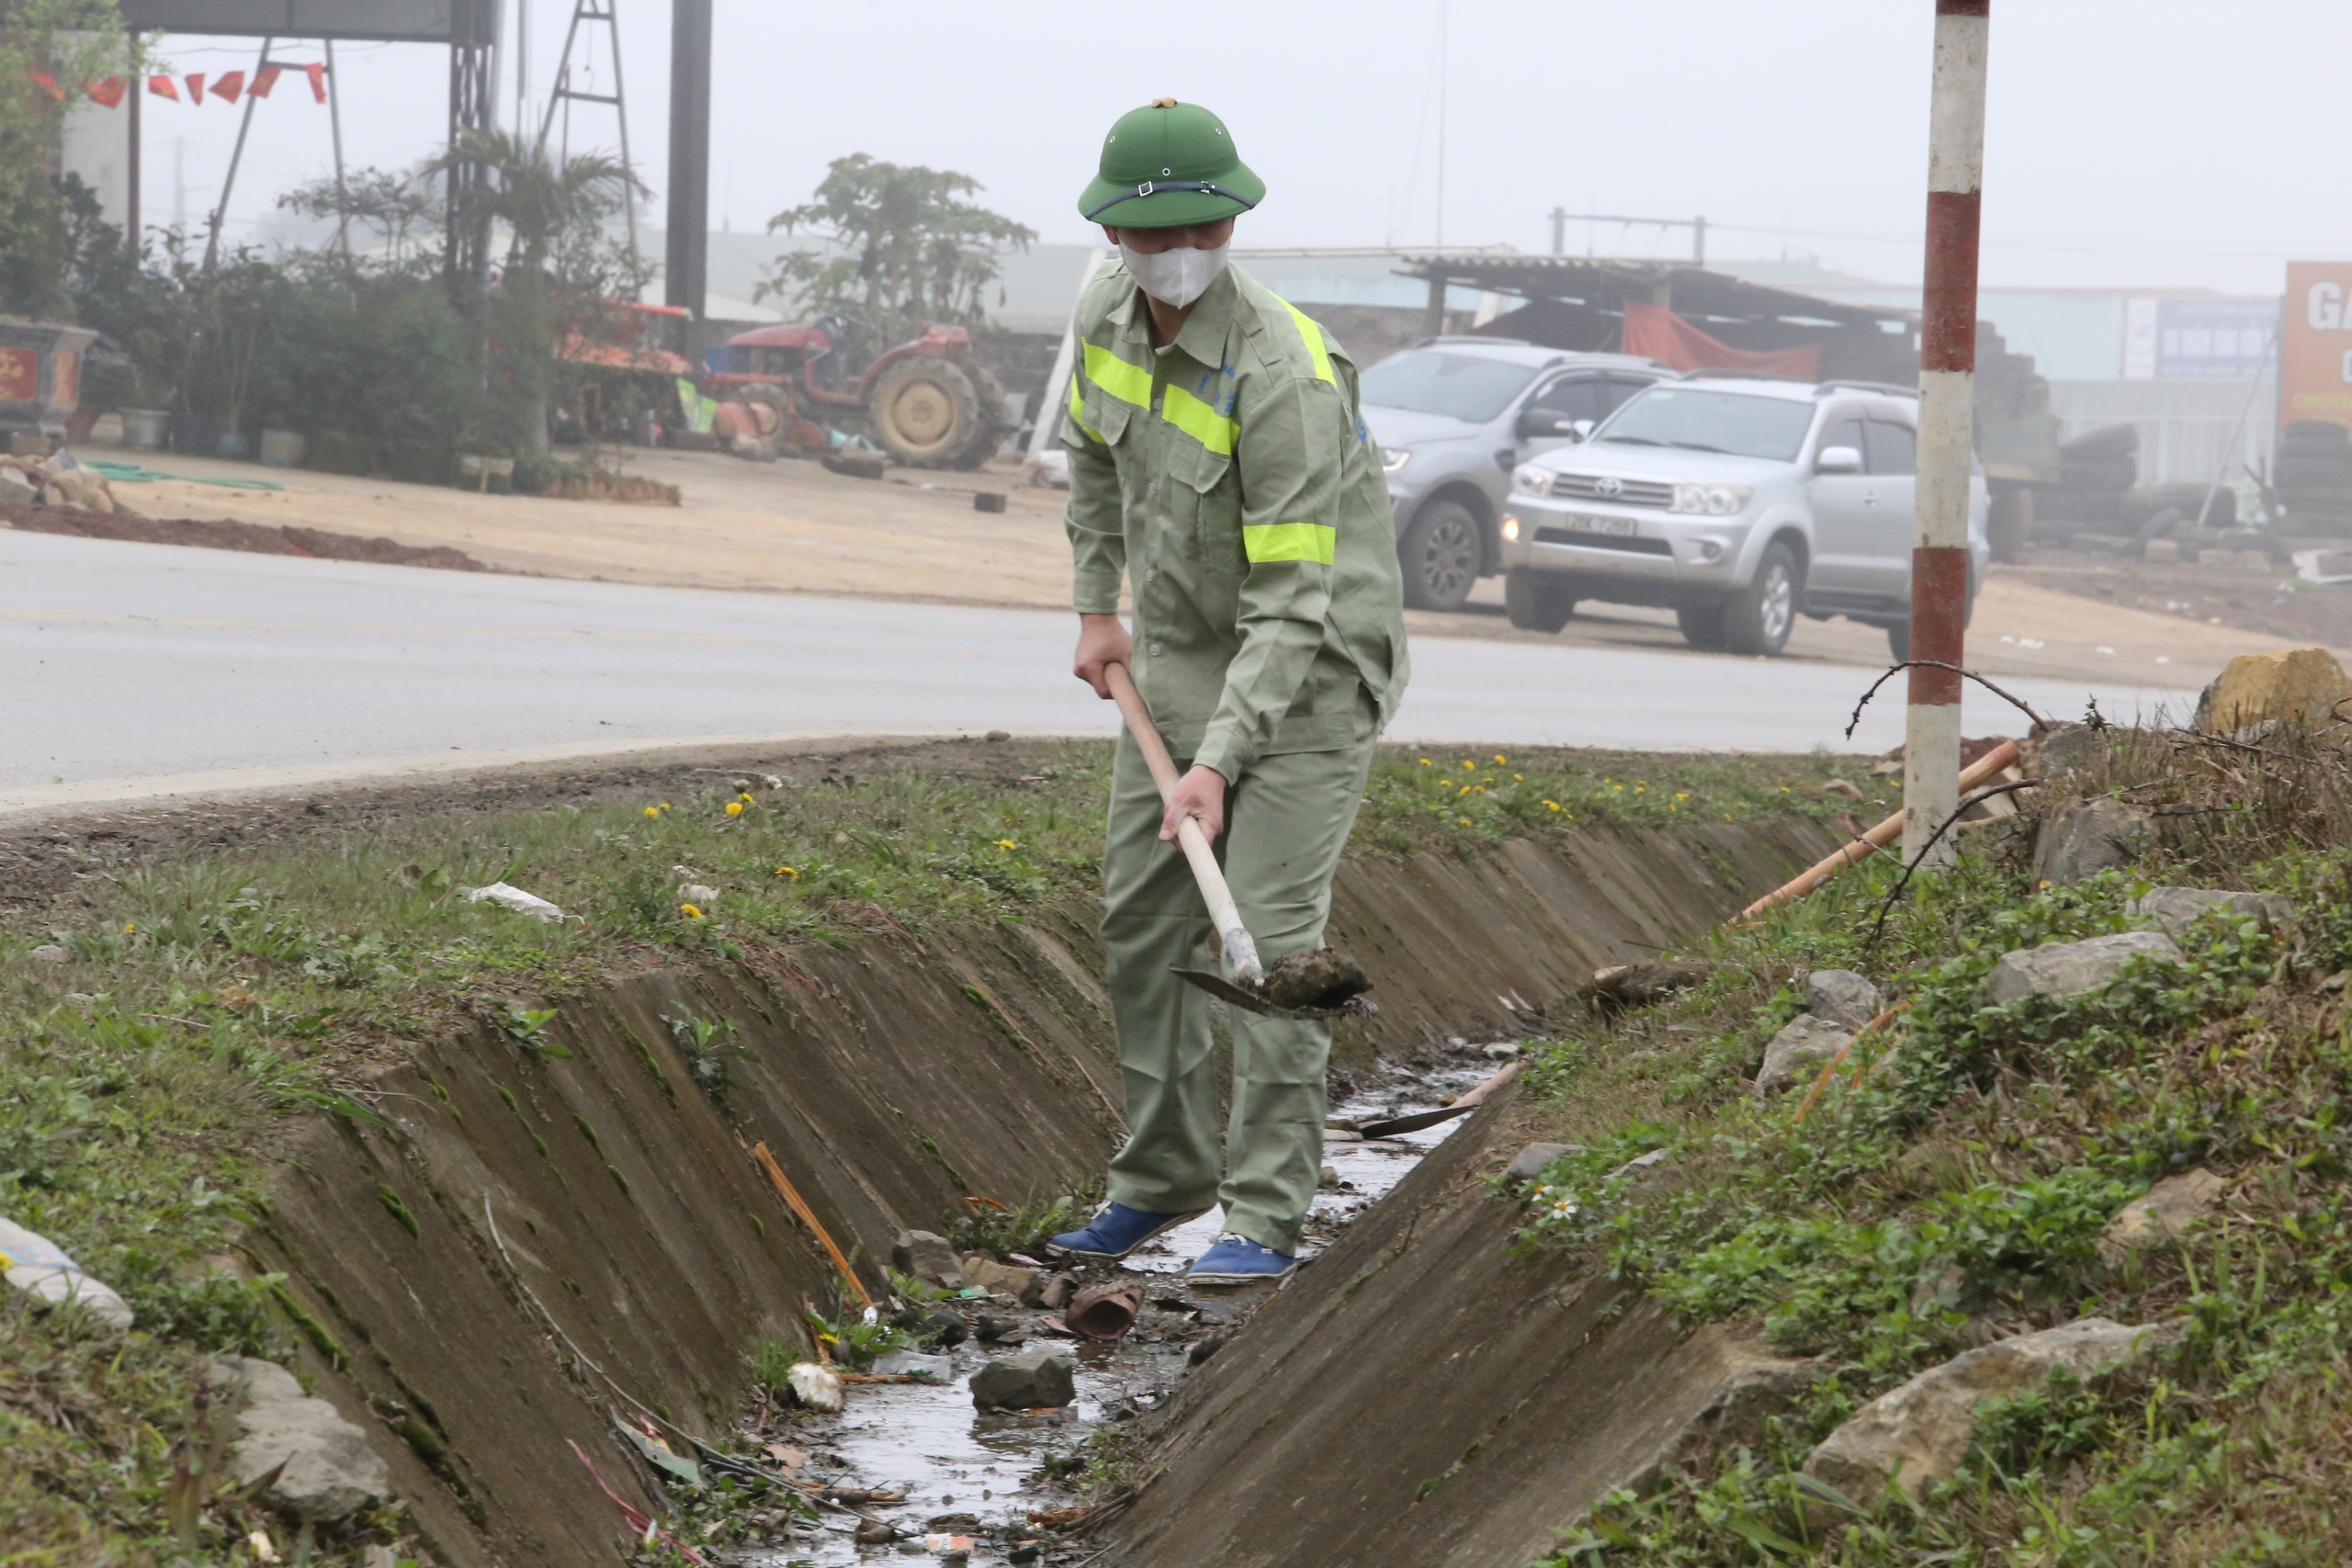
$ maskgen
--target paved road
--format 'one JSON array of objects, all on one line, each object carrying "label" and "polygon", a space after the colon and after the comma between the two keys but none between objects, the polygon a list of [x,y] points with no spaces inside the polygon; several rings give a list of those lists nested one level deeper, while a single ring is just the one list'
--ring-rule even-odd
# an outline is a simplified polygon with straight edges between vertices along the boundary
[{"label": "paved road", "polygon": [[[1111,734],[1115,716],[1066,674],[1071,624],[1063,615],[536,580],[0,533],[0,813],[149,796],[290,785],[687,742],[857,734]],[[1391,735],[1408,740],[1726,750],[1884,749],[1900,738],[1899,688],[1894,685],[1851,743],[1839,732],[1871,671],[1690,654],[1426,639],[1415,644],[1416,682]],[[2018,694],[2052,715],[2077,715],[2091,688],[2019,681]],[[2097,691],[2102,711],[2120,717],[2182,694],[2109,686]],[[2004,704],[1972,693],[1971,732],[2015,728]]]}]

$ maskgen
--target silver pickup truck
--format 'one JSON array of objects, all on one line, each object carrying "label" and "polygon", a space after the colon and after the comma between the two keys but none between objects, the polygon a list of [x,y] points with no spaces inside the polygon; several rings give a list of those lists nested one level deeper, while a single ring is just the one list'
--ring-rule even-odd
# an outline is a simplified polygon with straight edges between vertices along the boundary
[{"label": "silver pickup truck", "polygon": [[[1514,626],[1558,632],[1582,600],[1673,608],[1689,646],[1757,656],[1781,653],[1798,614],[1823,620],[1836,615],[1885,629],[1894,660],[1907,658],[1916,474],[1917,394],[1905,389],[1859,382],[1806,383],[1702,374],[1650,387],[1625,402],[1584,442],[1548,451],[1515,469],[1500,527],[1507,611]],[[1985,526],[1990,497],[1981,475],[1972,479],[1969,527],[1971,612],[1988,557]]]}]

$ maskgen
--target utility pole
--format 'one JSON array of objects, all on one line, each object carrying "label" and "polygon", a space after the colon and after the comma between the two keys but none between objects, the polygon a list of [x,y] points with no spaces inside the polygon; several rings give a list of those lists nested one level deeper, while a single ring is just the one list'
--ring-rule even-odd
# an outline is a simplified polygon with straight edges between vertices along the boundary
[{"label": "utility pole", "polygon": [[1703,269],[1706,258],[1705,251],[1707,219],[1702,214],[1692,220],[1693,239],[1693,265]]},{"label": "utility pole", "polygon": [[1550,214],[1552,231],[1551,253],[1555,255],[1565,254],[1565,233],[1566,216],[1564,208],[1555,207]]},{"label": "utility pole", "polygon": [[144,69],[141,33],[134,28],[128,33],[128,66],[131,80],[128,107],[128,149],[126,195],[126,234],[133,258],[143,256],[142,195],[143,122],[141,103],[148,89],[148,73]]},{"label": "utility pole", "polygon": [[1965,623],[1969,562],[1967,545],[1982,173],[1990,0],[1936,0],[1921,342],[1920,405],[1909,657],[1936,663],[1909,669],[1902,852],[1906,864],[1923,859],[1928,868],[1949,864],[1954,853],[1949,835],[1928,849],[1928,839],[1957,810]]},{"label": "utility pole", "polygon": [[697,321],[705,316],[708,232],[708,182],[713,0],[673,0],[670,144],[664,296],[666,304],[687,309]]}]

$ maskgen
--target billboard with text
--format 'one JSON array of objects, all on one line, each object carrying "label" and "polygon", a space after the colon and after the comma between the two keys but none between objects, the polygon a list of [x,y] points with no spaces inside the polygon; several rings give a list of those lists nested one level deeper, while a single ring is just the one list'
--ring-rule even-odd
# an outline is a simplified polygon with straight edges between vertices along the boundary
[{"label": "billboard with text", "polygon": [[2286,295],[2280,326],[2279,420],[2282,425],[2301,421],[2326,421],[2352,428],[2352,262],[2291,262],[2288,265]]}]

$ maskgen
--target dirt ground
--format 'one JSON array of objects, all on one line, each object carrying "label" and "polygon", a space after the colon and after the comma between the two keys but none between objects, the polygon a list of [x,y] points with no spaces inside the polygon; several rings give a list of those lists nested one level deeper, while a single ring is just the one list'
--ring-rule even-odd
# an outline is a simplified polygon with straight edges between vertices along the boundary
[{"label": "dirt ground", "polygon": [[[1049,609],[1066,608],[1069,570],[1058,492],[1028,488],[1006,461],[970,474],[893,469],[880,481],[845,478],[802,460],[756,465],[725,455],[630,448],[627,468],[681,487],[684,504],[675,507],[513,497],[175,456],[156,458],[156,468],[194,478],[272,479],[286,488],[263,491],[173,480],[117,486],[122,501],[153,517],[218,518],[385,537],[412,547],[457,549],[493,570],[609,581]],[[2180,688],[2201,686],[2233,654],[2317,643],[2352,649],[2352,589],[2284,589],[2279,570],[2137,561],[2040,550],[2030,566],[1993,568],[1971,629],[1971,664],[1985,672]],[[1602,604],[1579,613],[1558,638],[1577,647],[1681,649],[1670,613]],[[1462,613],[1408,615],[1415,636],[1549,641],[1507,625],[1498,580],[1486,581]],[[1886,662],[1883,634],[1840,620],[1800,623],[1788,649],[1791,658],[1866,665]],[[980,490],[1005,496],[1001,513],[973,510]]]}]

